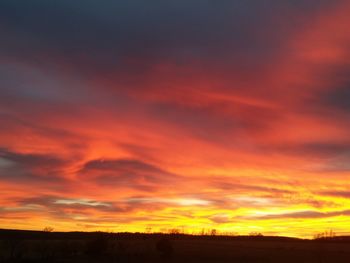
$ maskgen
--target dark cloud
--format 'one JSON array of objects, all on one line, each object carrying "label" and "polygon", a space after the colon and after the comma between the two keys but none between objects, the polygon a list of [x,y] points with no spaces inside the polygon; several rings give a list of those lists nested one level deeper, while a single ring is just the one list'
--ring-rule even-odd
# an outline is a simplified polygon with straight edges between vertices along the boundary
[{"label": "dark cloud", "polygon": [[66,179],[63,179],[64,171],[64,167],[70,162],[54,155],[46,154],[40,154],[20,153],[11,151],[7,149],[1,148],[0,151],[0,180],[10,181],[14,181],[22,183],[28,182],[43,183],[50,183],[57,186],[54,187],[62,187]]},{"label": "dark cloud", "polygon": [[133,159],[116,159],[110,160],[93,160],[86,163],[79,173],[81,177],[88,180],[91,179],[101,184],[113,187],[128,187],[148,191],[156,189],[160,185],[168,184],[173,181],[178,179],[178,176],[151,164],[146,163],[142,161]]},{"label": "dark cloud", "polygon": [[311,141],[306,143],[298,143],[278,145],[263,146],[259,149],[268,153],[277,153],[295,156],[311,157],[324,158],[333,158],[339,156],[346,155],[350,155],[350,142],[347,141],[339,142],[324,141],[314,142]]},{"label": "dark cloud", "polygon": [[214,215],[209,218],[212,222],[220,224],[228,223],[232,222],[232,218],[228,217],[230,216],[225,215],[217,214],[219,215]]},{"label": "dark cloud", "polygon": [[335,191],[327,191],[319,192],[320,195],[333,196],[335,197],[348,198],[350,199],[350,191],[339,191],[333,190]]},{"label": "dark cloud", "polygon": [[340,88],[336,88],[329,90],[323,94],[323,99],[324,105],[347,112],[350,112],[350,80],[349,78],[347,85],[344,87]]},{"label": "dark cloud", "polygon": [[40,167],[41,167],[45,169],[56,171],[55,170],[60,168],[63,164],[66,164],[66,161],[55,156],[51,156],[46,154],[25,154],[14,152],[12,152],[6,149],[0,149],[0,157],[21,166],[26,168],[29,169]]},{"label": "dark cloud", "polygon": [[[310,110],[315,114],[326,116],[330,119],[344,121],[348,119],[348,115],[350,111],[350,77],[349,63],[343,63],[341,60],[340,62],[326,69],[324,75],[320,77],[324,83],[325,89],[322,89],[318,92],[309,95],[310,97],[306,102],[303,108]],[[350,50],[347,48],[344,52],[349,53]]]},{"label": "dark cloud", "polygon": [[[200,1],[196,0],[168,2],[158,0],[146,3],[140,0],[131,2],[107,1],[98,4],[93,1],[67,1],[51,2],[37,0],[26,3],[19,1],[2,1],[0,5],[0,14],[3,34],[7,35],[6,41],[1,43],[3,53],[16,57],[29,58],[36,56],[36,63],[42,61],[42,57],[37,54],[67,54],[66,59],[81,70],[90,68],[107,73],[117,68],[122,71],[137,73],[140,68],[145,68],[161,58],[166,58],[185,63],[190,59],[202,60],[209,57],[215,58],[234,58],[244,64],[259,65],[266,59],[274,56],[282,46],[281,42],[287,41],[286,35],[279,32],[295,31],[304,20],[322,7],[334,4],[329,1],[309,1],[307,5],[301,1],[270,1],[266,2],[256,1],[245,2],[237,1]],[[124,59],[130,57],[146,58],[142,64],[126,64]],[[291,19],[282,19],[284,14]]]}]

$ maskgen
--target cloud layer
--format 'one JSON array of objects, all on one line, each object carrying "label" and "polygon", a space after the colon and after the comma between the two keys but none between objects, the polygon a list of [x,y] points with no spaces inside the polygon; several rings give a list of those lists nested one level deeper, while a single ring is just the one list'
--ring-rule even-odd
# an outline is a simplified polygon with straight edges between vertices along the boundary
[{"label": "cloud layer", "polygon": [[0,32],[3,38],[0,44],[0,199],[0,225],[9,228],[41,229],[50,224],[61,230],[79,229],[84,230],[142,231],[150,227],[159,230],[177,227],[195,231],[207,228],[244,233],[253,231],[294,236],[312,236],[316,232],[331,228],[340,234],[348,231],[344,222],[349,218],[350,160],[350,55],[349,2],[340,0],[280,1],[213,1],[181,0],[170,3],[162,1],[103,1],[60,1],[55,3],[41,0],[26,2],[4,0],[0,4]]}]

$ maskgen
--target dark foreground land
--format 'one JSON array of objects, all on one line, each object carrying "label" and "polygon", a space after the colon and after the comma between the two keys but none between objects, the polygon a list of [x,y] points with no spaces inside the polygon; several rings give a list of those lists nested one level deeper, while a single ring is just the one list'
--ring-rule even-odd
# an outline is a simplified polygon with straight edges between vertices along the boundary
[{"label": "dark foreground land", "polygon": [[232,237],[214,236],[203,236],[148,234],[136,234],[120,233],[116,234],[75,232],[70,233],[8,230],[0,230],[0,263],[7,263],[25,262],[30,263],[48,262],[52,263],[67,262],[77,263],[84,262],[165,262],[227,262],[258,263],[262,262],[333,263],[350,263],[350,237],[344,237],[316,240],[306,240],[278,237],[267,237],[259,236],[255,237],[239,236]]}]

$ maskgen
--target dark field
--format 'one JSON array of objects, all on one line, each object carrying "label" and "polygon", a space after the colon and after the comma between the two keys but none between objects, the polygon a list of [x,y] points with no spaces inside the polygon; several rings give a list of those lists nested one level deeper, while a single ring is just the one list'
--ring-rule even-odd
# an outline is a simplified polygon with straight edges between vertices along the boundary
[{"label": "dark field", "polygon": [[268,237],[258,236],[254,237],[240,236],[231,237],[213,236],[168,235],[156,234],[133,234],[121,233],[117,234],[99,233],[82,233],[78,232],[66,233],[31,231],[0,230],[0,262],[74,262],[180,262],[288,262],[308,263],[339,262],[350,263],[350,237],[345,237],[317,240],[306,240],[278,237]]}]

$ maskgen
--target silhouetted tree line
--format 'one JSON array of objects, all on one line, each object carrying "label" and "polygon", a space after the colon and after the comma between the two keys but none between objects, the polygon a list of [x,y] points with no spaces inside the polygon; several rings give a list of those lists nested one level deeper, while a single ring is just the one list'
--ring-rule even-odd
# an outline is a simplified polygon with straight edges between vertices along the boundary
[{"label": "silhouetted tree line", "polygon": [[67,233],[59,232],[53,232],[53,229],[45,229],[42,231],[0,230],[0,262],[10,263],[23,262],[29,263],[48,262],[101,262],[139,262],[142,260],[148,260],[149,262],[166,261],[172,260],[177,253],[177,249],[174,244],[183,240],[187,242],[206,241],[239,241],[277,242],[280,244],[287,242],[316,242],[350,242],[350,237],[336,237],[333,231],[328,231],[317,234],[314,240],[303,240],[295,238],[263,236],[260,232],[253,232],[248,236],[221,236],[213,229],[203,236],[182,234],[176,231],[170,231],[166,234],[156,233],[116,233],[94,232],[71,232]]}]

